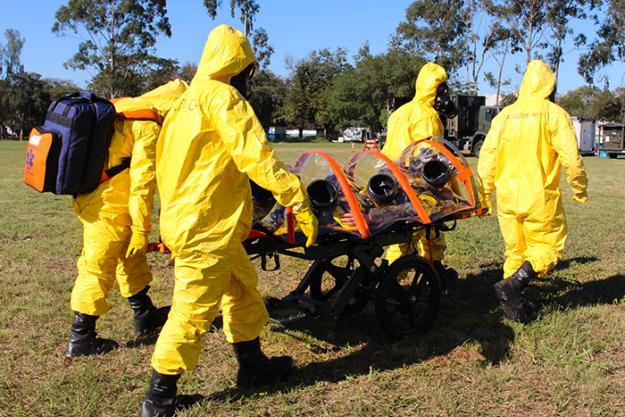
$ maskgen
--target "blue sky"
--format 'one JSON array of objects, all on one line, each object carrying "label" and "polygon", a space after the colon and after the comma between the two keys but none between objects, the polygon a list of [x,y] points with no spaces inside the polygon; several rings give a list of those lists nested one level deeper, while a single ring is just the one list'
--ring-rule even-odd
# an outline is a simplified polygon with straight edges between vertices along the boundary
[{"label": "blue sky", "polygon": [[[283,76],[289,75],[285,62],[288,57],[298,60],[314,49],[343,47],[348,49],[350,56],[354,55],[362,43],[368,40],[372,54],[385,51],[391,35],[404,17],[405,10],[412,0],[298,0],[260,0],[261,9],[255,24],[266,29],[275,52],[272,58],[270,69]],[[89,73],[67,70],[62,65],[76,52],[78,40],[70,36],[60,37],[51,33],[55,11],[67,1],[61,0],[17,1],[4,1],[0,18],[0,41],[4,42],[4,29],[11,28],[19,30],[26,40],[22,58],[26,70],[39,73],[46,77],[70,79],[84,86],[90,77]],[[159,56],[178,59],[181,63],[198,61],[208,32],[216,25],[226,23],[241,28],[239,19],[232,19],[225,6],[216,20],[210,19],[202,5],[202,0],[168,0],[168,7],[173,36],[159,39],[157,50]],[[584,80],[577,74],[576,67],[578,52],[574,51],[566,56],[560,72],[559,92],[564,92],[582,85]],[[624,71],[621,65],[613,65],[600,73],[609,78],[611,88],[625,85]],[[523,65],[523,58],[520,54],[511,60],[504,71],[512,82],[511,88],[518,87],[522,76],[514,71],[514,64]],[[485,81],[481,81],[480,90],[482,94],[492,93]],[[584,23],[583,27],[591,38],[593,30],[588,23]],[[494,62],[485,65],[487,70],[495,71]],[[578,23],[573,30],[579,31],[583,23]]]}]

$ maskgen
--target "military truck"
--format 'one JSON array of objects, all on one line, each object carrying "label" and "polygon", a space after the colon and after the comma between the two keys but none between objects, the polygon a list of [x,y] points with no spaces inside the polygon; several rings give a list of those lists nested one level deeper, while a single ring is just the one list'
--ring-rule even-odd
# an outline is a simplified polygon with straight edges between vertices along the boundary
[{"label": "military truck", "polygon": [[486,98],[482,96],[457,95],[452,97],[458,109],[458,116],[452,119],[446,120],[445,136],[461,150],[479,157],[480,150],[482,146],[492,120],[500,111],[502,107],[490,106],[486,106]]},{"label": "military truck", "polygon": [[597,151],[600,155],[604,154],[610,158],[616,158],[621,155],[625,155],[625,126],[621,123],[602,123],[598,125],[597,146]]}]

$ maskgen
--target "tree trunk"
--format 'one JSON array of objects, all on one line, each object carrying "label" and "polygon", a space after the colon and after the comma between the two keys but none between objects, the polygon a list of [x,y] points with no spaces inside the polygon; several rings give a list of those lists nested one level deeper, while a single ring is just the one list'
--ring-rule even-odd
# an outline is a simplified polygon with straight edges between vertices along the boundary
[{"label": "tree trunk", "polygon": [[246,10],[244,13],[243,11],[243,16],[245,32],[245,36],[248,38],[251,32],[251,20]]},{"label": "tree trunk", "polygon": [[115,8],[115,4],[112,3],[110,21],[109,31],[109,35],[111,40],[111,49],[109,67],[109,97],[114,98],[115,91],[114,91],[116,72],[116,40],[115,31],[116,27],[115,16],[116,11]]},{"label": "tree trunk", "polygon": [[526,43],[527,61],[528,65],[531,60],[531,56],[533,41],[534,18],[534,2],[531,3],[532,11],[529,17],[528,18],[529,21],[527,22],[528,26],[528,33],[526,41]]},{"label": "tree trunk", "polygon": [[497,85],[496,106],[499,106],[500,99],[501,83],[502,76],[504,64],[505,64],[505,58],[507,53],[504,49],[504,52],[499,69]]},{"label": "tree trunk", "polygon": [[300,127],[298,128],[299,132],[299,138],[303,138],[303,127]]},{"label": "tree trunk", "polygon": [[555,71],[556,82],[554,86],[553,97],[555,103],[557,89],[559,73],[559,67],[561,59],[562,51],[561,45],[562,43],[562,39],[560,39],[556,50],[556,54]]}]

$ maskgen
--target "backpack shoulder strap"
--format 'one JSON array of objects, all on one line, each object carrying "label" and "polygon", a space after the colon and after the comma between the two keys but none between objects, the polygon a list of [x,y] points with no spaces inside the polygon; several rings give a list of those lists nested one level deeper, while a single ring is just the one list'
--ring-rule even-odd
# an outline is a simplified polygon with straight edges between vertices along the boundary
[{"label": "backpack shoulder strap", "polygon": [[124,170],[130,167],[131,159],[130,157],[122,159],[120,164],[115,166],[108,169],[103,170],[101,175],[99,185],[107,181]]},{"label": "backpack shoulder strap", "polygon": [[162,125],[163,120],[161,116],[155,110],[151,109],[139,109],[135,110],[130,110],[117,113],[117,116],[124,119],[133,120],[149,120],[154,121],[160,125]]}]

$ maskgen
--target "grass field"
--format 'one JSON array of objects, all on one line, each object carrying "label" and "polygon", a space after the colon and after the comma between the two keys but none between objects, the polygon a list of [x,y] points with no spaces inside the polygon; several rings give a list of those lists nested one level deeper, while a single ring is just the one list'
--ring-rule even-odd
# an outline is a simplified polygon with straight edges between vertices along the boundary
[{"label": "grass field", "polygon": [[[562,184],[569,225],[569,241],[564,260],[548,279],[532,285],[527,292],[540,309],[538,320],[525,326],[503,319],[491,286],[501,275],[503,247],[495,218],[461,221],[456,231],[448,234],[448,263],[460,272],[462,279],[452,294],[444,299],[438,321],[426,336],[390,343],[377,326],[372,309],[337,321],[308,321],[288,329],[269,324],[262,337],[267,354],[292,354],[300,368],[284,385],[242,396],[234,387],[236,362],[220,331],[209,334],[197,369],[181,378],[179,393],[200,393],[206,399],[179,415],[301,416],[625,416],[625,259],[624,254],[625,212],[625,160],[584,159],[591,183],[589,204],[574,204],[569,187]],[[71,321],[69,298],[76,272],[75,263],[81,249],[81,230],[68,197],[40,195],[21,183],[25,143],[0,142],[0,416],[135,416],[147,385],[152,347],[124,347],[133,336],[131,310],[115,289],[111,297],[112,310],[98,322],[99,334],[118,340],[123,347],[107,355],[65,362],[63,355]],[[308,265],[303,262],[283,258],[281,272],[259,274],[263,294],[282,295],[293,289]],[[174,276],[163,255],[151,254],[150,261],[155,277],[151,294],[159,305],[169,304]],[[311,145],[277,145],[279,155],[288,160]],[[318,145],[343,159],[351,153],[349,145]]]}]

